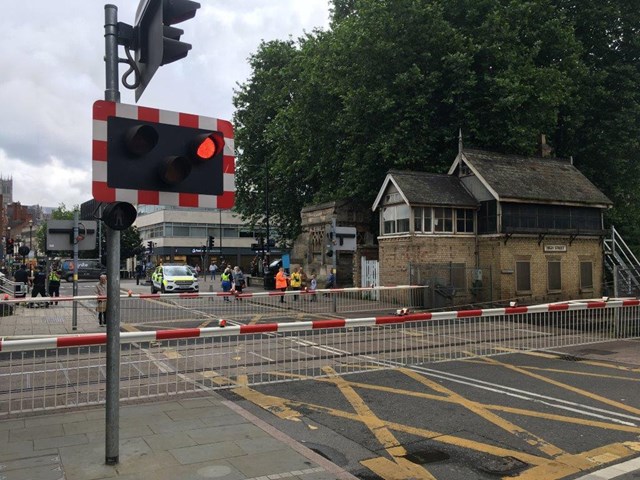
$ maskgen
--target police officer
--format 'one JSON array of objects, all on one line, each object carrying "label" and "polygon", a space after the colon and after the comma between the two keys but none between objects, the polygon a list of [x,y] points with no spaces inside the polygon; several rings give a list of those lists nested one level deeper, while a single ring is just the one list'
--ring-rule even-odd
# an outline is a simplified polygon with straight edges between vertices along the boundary
[{"label": "police officer", "polygon": [[[46,279],[46,275],[43,270],[43,266],[38,266],[37,270],[34,275],[33,280],[32,293],[31,297],[34,298],[39,294],[46,298],[47,294],[45,289]],[[49,302],[45,302],[45,307],[49,308]],[[34,306],[33,302],[30,306]]]},{"label": "police officer", "polygon": [[[61,277],[61,273],[54,268],[50,272],[48,279],[49,284],[48,289],[49,296],[54,297],[59,297],[60,281]],[[53,304],[58,305],[58,301]]]}]

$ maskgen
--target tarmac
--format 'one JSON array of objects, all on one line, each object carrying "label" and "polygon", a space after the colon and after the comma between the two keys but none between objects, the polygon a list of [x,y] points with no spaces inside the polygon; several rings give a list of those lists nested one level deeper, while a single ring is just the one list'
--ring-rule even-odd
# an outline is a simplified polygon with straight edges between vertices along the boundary
[{"label": "tarmac", "polygon": [[[112,466],[105,463],[105,406],[16,416],[0,420],[0,480],[95,480],[116,478],[126,480],[169,480],[178,479],[265,480],[288,479],[311,480],[358,480],[354,476],[234,403],[226,400],[215,392],[204,392],[152,403],[120,405],[119,462]],[[0,317],[0,337],[27,336],[42,328],[43,323],[37,315],[47,309],[30,309],[32,314],[16,321],[8,317]],[[628,480],[640,478],[640,458],[584,475],[579,480],[600,480],[607,479]],[[53,325],[57,332],[52,334],[105,332],[94,322],[79,323],[76,332],[66,325]],[[149,285],[136,285],[134,280],[121,280],[121,289],[138,293],[149,292]],[[201,291],[217,290],[219,281],[202,281]],[[262,288],[254,285],[254,291]]]}]

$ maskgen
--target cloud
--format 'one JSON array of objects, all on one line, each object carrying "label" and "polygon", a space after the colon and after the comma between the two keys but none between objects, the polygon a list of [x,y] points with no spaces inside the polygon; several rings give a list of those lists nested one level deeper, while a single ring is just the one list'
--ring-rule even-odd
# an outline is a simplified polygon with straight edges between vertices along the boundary
[{"label": "cloud", "polygon": [[[29,205],[57,206],[61,203],[71,206],[91,199],[91,107],[94,101],[104,98],[105,82],[104,57],[104,4],[83,0],[59,0],[55,2],[16,2],[6,5],[0,20],[0,176],[14,178],[14,200]],[[237,83],[244,83],[250,74],[247,60],[263,40],[297,38],[317,27],[328,28],[328,0],[278,0],[272,3],[261,0],[240,0],[236,2],[200,1],[202,7],[193,20],[177,25],[185,31],[182,40],[192,44],[193,48],[186,59],[161,67],[144,93],[139,104],[164,109],[228,119],[233,115],[232,96]],[[133,25],[138,1],[118,1],[118,20]],[[134,93],[120,85],[122,103],[134,103]],[[125,65],[120,65],[120,77],[126,71]]]}]

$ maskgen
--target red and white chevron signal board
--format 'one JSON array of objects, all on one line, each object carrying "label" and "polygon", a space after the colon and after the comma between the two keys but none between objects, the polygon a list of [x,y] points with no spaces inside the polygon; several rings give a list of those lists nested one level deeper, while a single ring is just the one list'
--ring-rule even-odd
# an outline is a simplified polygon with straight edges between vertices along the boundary
[{"label": "red and white chevron signal board", "polygon": [[[235,201],[235,166],[233,126],[229,121],[208,117],[100,100],[93,103],[92,190],[94,199],[103,202],[114,202],[118,201],[139,204],[231,209]],[[131,140],[131,131],[144,140],[151,138],[148,150],[140,150],[140,138]],[[189,157],[196,136],[199,144],[208,148],[197,150],[197,156]]]}]

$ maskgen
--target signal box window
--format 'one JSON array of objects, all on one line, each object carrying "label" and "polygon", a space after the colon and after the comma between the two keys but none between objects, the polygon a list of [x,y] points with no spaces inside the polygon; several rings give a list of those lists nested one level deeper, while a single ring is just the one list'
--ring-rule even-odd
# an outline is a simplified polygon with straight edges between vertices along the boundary
[{"label": "signal box window", "polygon": [[527,293],[531,292],[531,267],[529,261],[516,261],[516,293]]},{"label": "signal box window", "polygon": [[434,208],[434,228],[435,232],[445,232],[453,233],[453,210],[449,208]]},{"label": "signal box window", "polygon": [[474,233],[474,214],[473,210],[467,209],[456,209],[456,233]]},{"label": "signal box window", "polygon": [[561,262],[558,260],[549,260],[547,265],[548,267],[548,289],[550,292],[559,291],[561,290]]},{"label": "signal box window", "polygon": [[589,261],[581,261],[580,264],[580,287],[581,291],[588,291],[593,290],[593,262]]}]

